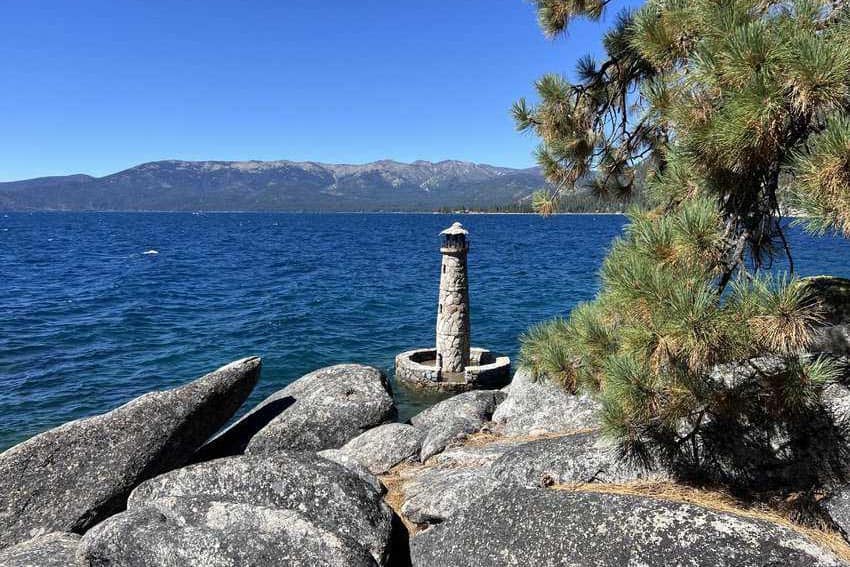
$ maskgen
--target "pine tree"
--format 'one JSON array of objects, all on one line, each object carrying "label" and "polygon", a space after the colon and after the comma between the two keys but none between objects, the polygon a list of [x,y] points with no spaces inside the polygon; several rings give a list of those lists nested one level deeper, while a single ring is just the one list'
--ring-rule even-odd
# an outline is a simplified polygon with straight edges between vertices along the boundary
[{"label": "pine tree", "polygon": [[[625,234],[614,245],[602,268],[602,288],[596,299],[575,309],[568,320],[551,321],[530,330],[523,339],[521,358],[535,373],[554,377],[568,388],[593,390],[602,399],[604,428],[619,444],[624,456],[741,485],[764,480],[764,470],[780,470],[804,462],[819,473],[841,474],[844,459],[841,427],[828,423],[815,435],[837,450],[813,453],[812,425],[826,420],[820,392],[841,371],[831,360],[805,355],[823,310],[804,281],[764,273],[776,254],[784,252],[793,263],[784,235],[783,205],[794,205],[806,214],[803,222],[813,231],[836,230],[850,236],[850,12],[841,1],[655,0],[635,12],[623,12],[604,39],[607,57],[602,63],[585,57],[578,62],[576,84],[551,74],[537,81],[538,103],[517,102],[513,108],[518,127],[541,137],[538,161],[556,190],[535,196],[536,210],[547,214],[580,178],[595,173],[599,194],[629,194],[639,182],[651,190],[653,209],[632,213]],[[537,10],[544,33],[561,35],[574,17],[600,18],[610,1],[537,0]],[[802,484],[819,480],[797,477]]]}]

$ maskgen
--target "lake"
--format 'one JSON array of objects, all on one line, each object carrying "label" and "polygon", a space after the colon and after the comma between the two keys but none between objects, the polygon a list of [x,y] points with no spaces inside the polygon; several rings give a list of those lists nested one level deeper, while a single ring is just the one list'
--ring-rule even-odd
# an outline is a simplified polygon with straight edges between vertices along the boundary
[{"label": "lake", "polygon": [[[336,363],[361,362],[391,371],[395,353],[433,344],[440,261],[438,232],[458,219],[470,230],[471,247],[469,259],[473,344],[516,356],[519,335],[534,322],[568,312],[578,302],[592,298],[598,286],[597,270],[613,238],[621,232],[625,219],[615,215],[561,215],[546,219],[530,215],[330,214],[0,213],[0,450],[68,420],[103,412],[146,392],[180,385],[232,360],[256,353],[264,358],[262,377],[246,408],[311,370]],[[790,236],[799,275],[828,274],[850,277],[850,243],[840,238],[813,238],[793,229]],[[411,396],[395,388],[403,418],[434,400]]]}]

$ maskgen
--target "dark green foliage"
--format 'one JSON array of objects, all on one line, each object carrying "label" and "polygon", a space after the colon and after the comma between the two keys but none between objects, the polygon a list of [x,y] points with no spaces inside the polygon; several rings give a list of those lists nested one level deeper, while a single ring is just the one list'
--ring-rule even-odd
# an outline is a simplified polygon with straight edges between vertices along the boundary
[{"label": "dark green foliage", "polygon": [[[539,325],[523,338],[522,362],[538,374],[553,376],[571,390],[588,389],[603,401],[603,426],[627,457],[668,467],[679,473],[751,487],[755,484],[808,487],[847,470],[845,431],[827,415],[820,397],[824,387],[845,372],[832,360],[806,354],[815,328],[829,316],[814,293],[818,286],[763,272],[778,251],[790,252],[783,237],[780,195],[808,215],[801,221],[817,232],[835,229],[850,236],[850,11],[842,1],[651,0],[637,11],[620,15],[605,38],[606,60],[579,59],[575,85],[553,74],[541,78],[536,85],[539,103],[516,102],[513,110],[518,128],[540,136],[539,163],[556,191],[534,198],[535,209],[545,214],[589,172],[594,172],[595,194],[625,196],[639,185],[646,186],[647,212],[633,212],[624,236],[615,242],[602,268],[600,293],[594,301],[576,308],[568,320]],[[565,32],[572,17],[598,19],[607,2],[550,1],[537,3],[543,30],[550,35]]]},{"label": "dark green foliage", "polygon": [[[536,84],[539,103],[532,105],[521,98],[512,109],[519,129],[534,132],[543,142],[538,151],[539,164],[555,188],[549,200],[572,190],[576,180],[592,171],[599,172],[597,192],[603,195],[626,195],[636,186],[636,167],[648,165],[647,183],[655,200],[666,205],[700,193],[715,197],[724,214],[728,244],[727,273],[744,266],[749,259],[758,267],[783,247],[778,196],[784,181],[813,230],[837,229],[846,232],[850,226],[850,193],[846,190],[850,133],[846,113],[850,100],[850,27],[844,2],[808,1],[784,2],[695,0],[654,0],[635,13],[621,13],[604,39],[608,57],[603,62],[584,57],[577,62],[578,83],[571,83],[557,75],[545,75]],[[540,19],[547,34],[564,31],[573,17],[598,18],[608,2],[551,1],[538,3]],[[541,196],[536,201],[539,212],[549,212],[553,205]]]},{"label": "dark green foliage", "polygon": [[573,359],[574,350],[569,343],[571,337],[568,324],[564,319],[557,318],[550,321],[538,324],[530,328],[521,338],[521,346],[520,357],[526,367],[530,368],[535,375],[544,375],[572,391],[576,390],[575,368],[576,364]]},{"label": "dark green foliage", "polygon": [[[567,320],[559,319],[533,327],[522,339],[521,363],[536,373],[556,380],[572,391],[582,389],[596,394],[602,402],[604,430],[618,442],[623,455],[688,476],[699,475],[735,485],[798,482],[802,487],[843,473],[832,461],[843,461],[842,431],[830,423],[819,400],[823,387],[838,377],[840,369],[833,362],[803,354],[811,339],[812,331],[823,319],[823,308],[805,281],[767,275],[737,280],[725,295],[718,292],[716,278],[723,268],[720,232],[722,218],[711,199],[689,199],[673,212],[663,215],[634,211],[624,237],[615,242],[602,270],[602,289],[597,299],[576,308]],[[809,436],[836,441],[812,455]],[[795,425],[821,424],[802,435]],[[806,463],[812,474],[800,474],[801,461]],[[781,455],[773,449],[782,444]]]},{"label": "dark green foliage", "polygon": [[794,190],[793,201],[806,215],[807,226],[815,232],[822,233],[834,228],[846,236],[850,236],[850,118],[844,115],[834,115],[827,123],[823,130],[810,138],[807,148],[798,152],[794,164],[797,174]]},{"label": "dark green foliage", "polygon": [[[590,187],[597,196],[625,200],[629,199],[650,165],[653,148],[665,134],[647,119],[630,120],[627,115],[640,82],[654,76],[655,72],[631,46],[631,14],[625,11],[603,40],[611,58],[601,63],[587,57],[580,59],[577,65],[577,74],[582,81],[572,85],[563,76],[552,74],[541,77],[535,84],[539,102],[532,106],[523,98],[512,107],[518,130],[532,132],[544,141],[537,151],[538,164],[555,189],[536,195],[535,208],[544,214],[556,211],[558,199],[577,188],[582,188],[581,180],[592,179]],[[607,2],[575,2],[554,0],[538,3],[540,19],[545,32],[554,34],[564,30],[570,18],[577,16],[598,18]]]}]

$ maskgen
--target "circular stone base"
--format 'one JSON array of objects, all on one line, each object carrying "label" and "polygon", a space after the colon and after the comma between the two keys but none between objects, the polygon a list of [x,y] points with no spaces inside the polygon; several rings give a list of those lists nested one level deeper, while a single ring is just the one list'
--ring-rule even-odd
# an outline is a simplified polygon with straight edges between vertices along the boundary
[{"label": "circular stone base", "polygon": [[436,365],[436,348],[407,351],[396,356],[395,361],[395,377],[397,382],[414,388],[449,391],[465,391],[474,389],[500,387],[510,382],[510,359],[482,348],[470,348],[470,365],[465,368],[463,373],[443,373]]}]

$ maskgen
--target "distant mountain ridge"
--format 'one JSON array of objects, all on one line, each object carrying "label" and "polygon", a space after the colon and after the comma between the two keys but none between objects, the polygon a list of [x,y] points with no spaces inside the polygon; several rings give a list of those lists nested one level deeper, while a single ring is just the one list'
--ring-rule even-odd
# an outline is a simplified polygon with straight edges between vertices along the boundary
[{"label": "distant mountain ridge", "polygon": [[544,179],[538,168],[516,169],[452,160],[438,162],[418,161],[407,163],[385,160],[359,165],[285,161],[189,161],[168,160],[146,163],[100,178],[79,174],[0,183],[0,210],[15,211],[375,211],[379,210],[428,211],[449,207],[467,207],[475,209],[527,202],[532,192],[544,186]]}]

